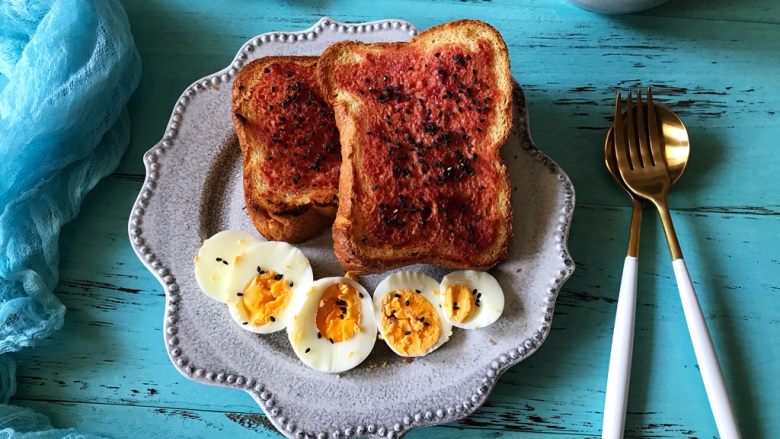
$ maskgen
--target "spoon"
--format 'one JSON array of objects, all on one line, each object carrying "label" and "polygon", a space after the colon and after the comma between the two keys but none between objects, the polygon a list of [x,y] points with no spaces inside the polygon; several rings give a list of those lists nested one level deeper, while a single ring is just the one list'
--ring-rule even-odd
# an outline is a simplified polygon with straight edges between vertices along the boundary
[{"label": "spoon", "polygon": [[[621,438],[623,434],[629,383],[633,343],[636,300],[636,285],[638,266],[639,240],[642,215],[642,202],[628,189],[619,172],[615,152],[614,123],[608,131],[604,147],[605,164],[610,174],[632,201],[632,213],[627,254],[624,265],[614,327],[606,392],[602,438]],[[661,127],[665,155],[672,184],[680,178],[687,164],[690,150],[689,138],[684,125],[677,115],[666,107],[655,105],[656,114]],[[619,98],[616,104],[616,115],[620,114],[620,119],[623,125],[620,133],[628,132],[626,126],[631,120],[628,114],[620,113]],[[629,105],[633,105],[630,100],[629,94]]]}]

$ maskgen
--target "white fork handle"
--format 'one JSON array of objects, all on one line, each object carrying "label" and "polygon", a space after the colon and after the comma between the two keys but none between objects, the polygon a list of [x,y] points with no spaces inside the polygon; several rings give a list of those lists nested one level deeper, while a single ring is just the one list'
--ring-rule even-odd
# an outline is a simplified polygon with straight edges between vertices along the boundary
[{"label": "white fork handle", "polygon": [[733,439],[741,437],[728,395],[721,370],[711,338],[686,265],[683,258],[673,260],[673,267],[685,317],[705,389],[721,439]]},{"label": "white fork handle", "polygon": [[606,392],[602,433],[602,439],[619,439],[623,437],[624,425],[629,385],[632,358],[635,318],[638,259],[628,255],[625,260],[623,270],[613,333]]}]

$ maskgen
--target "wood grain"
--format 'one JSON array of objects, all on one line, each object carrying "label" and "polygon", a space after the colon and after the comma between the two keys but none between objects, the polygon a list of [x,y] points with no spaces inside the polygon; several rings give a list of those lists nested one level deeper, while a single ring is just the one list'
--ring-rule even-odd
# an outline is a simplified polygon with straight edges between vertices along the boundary
[{"label": "wood grain", "polygon": [[[340,20],[357,21],[389,17],[406,18],[422,28],[464,16],[488,21],[501,31],[509,46],[513,73],[524,87],[530,106],[531,127],[536,143],[564,167],[576,184],[578,204],[569,243],[578,268],[559,296],[550,337],[538,354],[507,372],[484,407],[464,421],[414,432],[410,437],[510,437],[532,433],[534,437],[592,437],[599,436],[612,324],[630,211],[625,200],[603,169],[601,153],[615,88],[653,85],[659,99],[680,113],[693,140],[692,162],[670,198],[680,239],[720,356],[745,438],[770,438],[780,434],[778,367],[780,360],[780,279],[780,247],[780,183],[775,145],[780,134],[780,97],[775,78],[780,69],[780,6],[769,0],[745,3],[734,0],[699,2],[678,0],[638,15],[610,17],[591,14],[559,1],[399,1],[295,0],[258,5],[247,1],[227,5],[204,1],[124,1],[144,64],[143,80],[131,103],[132,144],[118,171],[98,185],[85,202],[80,217],[63,232],[59,296],[68,307],[65,328],[37,347],[18,354],[20,386],[14,403],[35,408],[52,417],[55,424],[118,437],[277,437],[246,393],[194,384],[177,373],[165,354],[161,329],[165,294],[137,260],[127,240],[126,219],[143,179],[142,153],[160,139],[176,98],[188,84],[226,65],[245,39],[266,31],[303,29],[325,14]],[[626,432],[629,437],[714,437],[716,433],[685,326],[659,221],[647,214],[641,251],[635,356]]]}]

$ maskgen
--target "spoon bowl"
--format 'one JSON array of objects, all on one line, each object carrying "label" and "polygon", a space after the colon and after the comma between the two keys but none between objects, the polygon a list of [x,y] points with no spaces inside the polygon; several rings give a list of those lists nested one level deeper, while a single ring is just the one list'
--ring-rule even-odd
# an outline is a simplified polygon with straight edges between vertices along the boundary
[{"label": "spoon bowl", "polygon": [[[690,145],[688,133],[683,123],[675,113],[666,107],[656,104],[655,108],[663,139],[664,152],[672,184],[680,178],[687,165],[690,152]],[[626,186],[618,170],[614,144],[613,125],[609,127],[604,146],[606,167],[613,178],[630,198],[639,201]],[[623,124],[627,122],[627,115],[623,114]]]}]

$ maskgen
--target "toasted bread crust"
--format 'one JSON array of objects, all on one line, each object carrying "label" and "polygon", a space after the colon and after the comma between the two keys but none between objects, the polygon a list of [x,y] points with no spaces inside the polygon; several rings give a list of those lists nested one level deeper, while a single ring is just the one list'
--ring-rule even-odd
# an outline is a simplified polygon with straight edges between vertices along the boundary
[{"label": "toasted bread crust", "polygon": [[[355,42],[340,42],[330,46],[321,56],[316,70],[321,90],[333,106],[340,133],[342,158],[339,186],[339,205],[332,231],[336,256],[346,269],[357,274],[372,273],[415,263],[430,263],[445,267],[459,269],[487,269],[496,264],[509,250],[512,233],[512,216],[510,183],[506,168],[499,156],[499,150],[509,136],[512,118],[512,91],[507,48],[499,33],[491,26],[475,20],[462,20],[433,27],[420,34],[409,43],[388,43],[366,44]],[[441,44],[466,44],[477,37],[486,40],[494,47],[496,80],[494,85],[500,91],[499,98],[492,107],[495,120],[490,129],[490,153],[487,158],[495,165],[497,175],[495,183],[497,190],[496,205],[500,224],[492,244],[477,255],[466,257],[441,242],[414,242],[404,246],[370,245],[360,241],[358,231],[363,229],[367,218],[360,218],[359,205],[370,201],[360,198],[360,170],[361,145],[356,126],[356,118],[371,116],[354,113],[349,98],[334,83],[334,75],[338,68],[355,63],[357,59],[368,53],[378,55],[395,52],[410,45],[424,51]]]},{"label": "toasted bread crust", "polygon": [[306,205],[297,210],[286,213],[273,213],[249,200],[247,206],[247,212],[253,224],[260,233],[269,240],[281,240],[293,243],[302,242],[320,234],[332,222],[336,212],[336,206],[325,206],[319,207]]},{"label": "toasted bread crust", "polygon": [[[252,61],[239,72],[234,81],[232,91],[232,118],[242,152],[243,164],[243,184],[248,214],[253,224],[266,239],[296,243],[304,241],[316,236],[331,224],[337,208],[336,188],[330,187],[308,188],[304,190],[273,191],[260,168],[260,163],[267,152],[274,152],[274,146],[264,144],[250,129],[252,123],[257,123],[253,101],[253,92],[256,84],[268,67],[281,64],[288,65],[292,63],[307,67],[314,71],[318,58],[299,56],[271,56]],[[314,130],[321,127],[303,127],[308,130]]]}]

